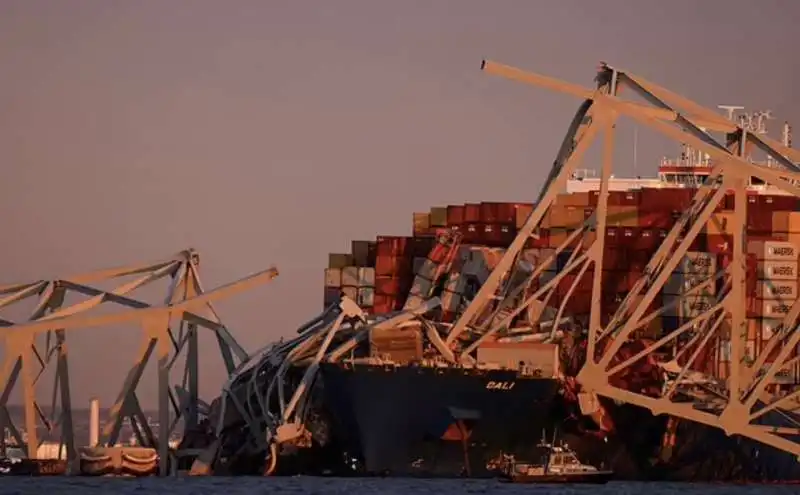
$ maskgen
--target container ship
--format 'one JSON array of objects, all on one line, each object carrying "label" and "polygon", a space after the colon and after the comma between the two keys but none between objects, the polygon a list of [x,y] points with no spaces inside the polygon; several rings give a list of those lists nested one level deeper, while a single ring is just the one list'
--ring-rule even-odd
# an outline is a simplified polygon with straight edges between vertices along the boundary
[{"label": "container ship", "polygon": [[[414,213],[411,234],[353,241],[349,253],[331,253],[325,275],[322,314],[302,326],[292,338],[274,343],[257,352],[230,377],[208,423],[217,425],[191,469],[199,474],[209,467],[216,473],[313,474],[472,477],[493,476],[503,455],[529,458],[544,433],[564,439],[584,462],[613,469],[616,478],[636,480],[728,480],[773,481],[800,480],[800,463],[786,451],[694,421],[667,414],[655,415],[644,406],[610,399],[582,389],[588,354],[592,306],[598,307],[602,328],[618,329],[617,313],[639,294],[649,262],[666,239],[673,237],[697,207],[692,200],[701,188],[711,186],[719,202],[648,308],[639,300],[637,312],[665,309],[632,339],[621,338],[612,365],[625,371],[609,373],[608,396],[620,390],[646,398],[660,397],[671,381],[674,401],[683,401],[694,411],[726,398],[726,380],[732,377],[732,327],[723,310],[716,318],[723,328],[707,331],[696,319],[730,294],[729,284],[718,278],[734,258],[734,195],[709,182],[716,167],[711,157],[684,144],[678,159],[661,161],[656,178],[610,178],[604,230],[590,228],[601,198],[601,181],[586,171],[574,174],[563,192],[550,202],[552,183],[545,187],[546,211],[530,203],[486,202],[434,207],[423,213]],[[745,362],[784,360],[771,350],[779,323],[798,298],[798,250],[800,246],[800,206],[797,198],[753,176],[746,188],[746,263],[739,261],[745,270],[746,330],[742,336]],[[550,173],[553,180],[590,125],[591,90],[579,110]],[[713,124],[739,132],[740,154],[750,160],[746,137],[763,133],[764,113],[737,126],[714,115]],[[768,392],[776,397],[799,387],[800,371],[796,361],[770,380]],[[796,432],[800,417],[785,406],[763,414],[764,424]],[[570,271],[596,242],[598,232],[604,232],[602,264]],[[652,353],[645,349],[658,339],[694,322],[694,328]],[[541,78],[494,66],[516,78],[535,82]],[[620,74],[604,65],[598,73],[598,82]],[[786,167],[785,163],[766,156],[765,167]],[[602,271],[600,292],[593,290],[595,271]],[[790,149],[790,127],[784,125],[783,146]]]},{"label": "container ship", "polygon": [[[351,364],[323,363],[320,368],[333,431],[338,431],[338,448],[354,454],[364,472],[411,476],[491,476],[492,459],[507,451],[524,455],[545,430],[557,429],[582,459],[609,466],[623,479],[716,480],[800,480],[797,464],[790,455],[712,428],[601,399],[603,407],[590,416],[582,414],[572,378],[582,363],[580,342],[561,340],[554,344],[553,335],[588,325],[592,291],[591,273],[585,273],[569,294],[577,275],[564,277],[543,310],[555,317],[561,300],[567,300],[565,316],[548,327],[530,323],[525,313],[516,318],[508,335],[483,342],[475,349],[478,363],[493,363],[482,370],[418,365],[434,354],[435,343],[422,332],[399,334],[373,332]],[[350,253],[331,253],[325,274],[324,307],[330,307],[346,296],[372,315],[386,315],[412,306],[420,291],[439,294],[441,307],[433,318],[444,325],[453,322],[475,294],[534,209],[531,203],[484,202],[431,208],[429,212],[414,213],[411,236],[379,236],[375,241],[353,241]],[[608,322],[627,293],[641,277],[647,263],[712,169],[708,157],[684,145],[679,159],[662,159],[656,179],[611,178],[603,266],[603,325]],[[798,199],[753,178],[748,191],[747,302],[746,360],[753,362],[798,295],[798,250],[800,246],[800,205]],[[681,298],[684,302],[650,323],[642,337],[656,340],[711,307],[722,284],[713,275],[730,261],[733,195],[724,198],[652,306],[658,308],[671,299]],[[534,266],[556,250],[593,212],[599,197],[599,181],[586,171],[574,175],[524,248],[520,260]],[[731,369],[729,341],[719,340],[703,349],[692,368],[702,375],[725,381]],[[456,232],[460,242],[451,248],[449,270],[434,289],[423,274],[430,262],[441,263],[441,232]],[[777,374],[770,387],[776,395],[794,390],[800,385],[800,364]],[[528,290],[535,290],[567,265],[573,253],[565,250]],[[684,298],[685,290],[700,283],[705,285],[698,295]],[[641,374],[657,373],[651,362],[640,367]],[[790,128],[786,123],[783,143],[790,145]],[[376,358],[392,365],[375,366]]]}]

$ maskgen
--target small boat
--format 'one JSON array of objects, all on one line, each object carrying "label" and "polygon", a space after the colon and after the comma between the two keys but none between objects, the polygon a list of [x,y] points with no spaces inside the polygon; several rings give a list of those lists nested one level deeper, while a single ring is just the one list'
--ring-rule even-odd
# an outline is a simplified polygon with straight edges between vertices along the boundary
[{"label": "small boat", "polygon": [[590,465],[583,464],[578,459],[576,454],[565,444],[559,446],[543,443],[538,446],[542,454],[541,461],[537,463],[518,462],[513,455],[502,455],[502,460],[499,464],[499,476],[501,481],[520,483],[577,484],[605,484],[613,478],[613,472],[609,470],[602,470]]}]

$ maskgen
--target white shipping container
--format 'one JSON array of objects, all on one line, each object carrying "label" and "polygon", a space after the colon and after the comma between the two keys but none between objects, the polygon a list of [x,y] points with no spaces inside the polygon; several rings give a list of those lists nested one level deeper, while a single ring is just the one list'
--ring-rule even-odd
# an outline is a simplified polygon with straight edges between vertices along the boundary
[{"label": "white shipping container", "polygon": [[752,340],[748,340],[745,345],[744,356],[746,362],[751,363],[755,360],[756,354],[756,342]]},{"label": "white shipping container", "polygon": [[348,287],[357,287],[359,284],[359,268],[355,266],[348,266],[342,269],[342,281],[341,285]]},{"label": "white shipping container", "polygon": [[757,283],[757,297],[766,300],[781,300],[791,302],[798,298],[798,282],[793,280],[759,280]]},{"label": "white shipping container", "polygon": [[798,266],[797,262],[783,261],[758,261],[758,274],[760,279],[773,280],[797,280]]},{"label": "white shipping container", "polygon": [[359,306],[364,307],[372,307],[374,304],[374,289],[371,287],[360,287],[357,292],[358,298],[356,301]]},{"label": "white shipping container", "polygon": [[340,287],[342,280],[342,274],[341,269],[335,268],[325,268],[325,286],[330,287]]},{"label": "white shipping container", "polygon": [[764,319],[761,323],[761,338],[763,343],[769,341],[781,325],[782,320],[778,319]]},{"label": "white shipping container", "polygon": [[762,311],[761,316],[766,319],[773,318],[777,318],[781,319],[790,311],[793,301],[789,302],[772,300],[762,300]]},{"label": "white shipping container", "polygon": [[717,262],[715,253],[701,252],[687,252],[684,256],[676,270],[676,271],[684,273],[714,274],[716,271]]},{"label": "white shipping container", "polygon": [[375,283],[375,269],[371,267],[362,267],[358,269],[358,285],[361,287],[374,287]]},{"label": "white shipping container", "polygon": [[443,311],[448,312],[456,312],[459,308],[461,300],[461,295],[457,293],[451,292],[447,290],[443,290],[441,297],[441,306]]},{"label": "white shipping container", "polygon": [[677,299],[680,299],[676,305],[665,310],[664,316],[671,316],[688,319],[694,318],[704,313],[717,303],[716,298],[712,296],[695,295],[686,297],[684,296],[665,294],[663,297],[663,302],[665,306],[672,303]]},{"label": "white shipping container", "polygon": [[695,294],[704,295],[714,295],[716,288],[715,280],[706,274],[678,273],[672,273],[663,287],[663,294],[676,295],[684,294],[696,286],[700,285],[703,287]]},{"label": "white shipping container", "polygon": [[748,253],[755,254],[758,260],[777,261],[798,261],[798,250],[794,243],[786,241],[748,241]]},{"label": "white shipping container", "polygon": [[730,340],[719,340],[719,362],[729,362],[731,354],[731,344]]}]

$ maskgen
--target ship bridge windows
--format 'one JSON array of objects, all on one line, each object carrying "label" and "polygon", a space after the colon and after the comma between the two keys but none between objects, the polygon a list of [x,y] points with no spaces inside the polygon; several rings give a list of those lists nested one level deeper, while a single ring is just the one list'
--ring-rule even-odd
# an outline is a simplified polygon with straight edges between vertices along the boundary
[{"label": "ship bridge windows", "polygon": [[671,185],[682,185],[688,187],[699,187],[707,182],[709,175],[707,174],[670,173],[661,173],[660,176],[661,180]]}]

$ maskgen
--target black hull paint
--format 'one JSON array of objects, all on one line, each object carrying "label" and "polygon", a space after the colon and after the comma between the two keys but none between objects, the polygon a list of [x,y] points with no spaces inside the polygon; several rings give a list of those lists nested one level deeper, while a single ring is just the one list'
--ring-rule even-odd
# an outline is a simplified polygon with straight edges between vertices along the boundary
[{"label": "black hull paint", "polygon": [[[666,416],[657,417],[636,406],[604,403],[618,430],[606,440],[580,429],[576,420],[565,420],[574,409],[559,392],[559,380],[517,377],[513,371],[496,370],[477,373],[468,370],[407,367],[348,366],[325,364],[321,367],[323,403],[330,422],[332,446],[359,460],[359,468],[351,474],[422,477],[494,477],[487,463],[503,452],[524,458],[534,450],[545,430],[550,434],[558,427],[560,440],[566,441],[583,462],[612,470],[618,480],[727,481],[800,481],[800,465],[793,456],[744,438],[726,436],[721,430],[685,421],[681,422],[677,432],[677,444],[672,448],[662,449],[662,440],[666,427]],[[466,443],[457,439],[443,440],[442,435],[460,416],[471,432]],[[511,389],[486,387],[490,383],[515,383]]]}]

